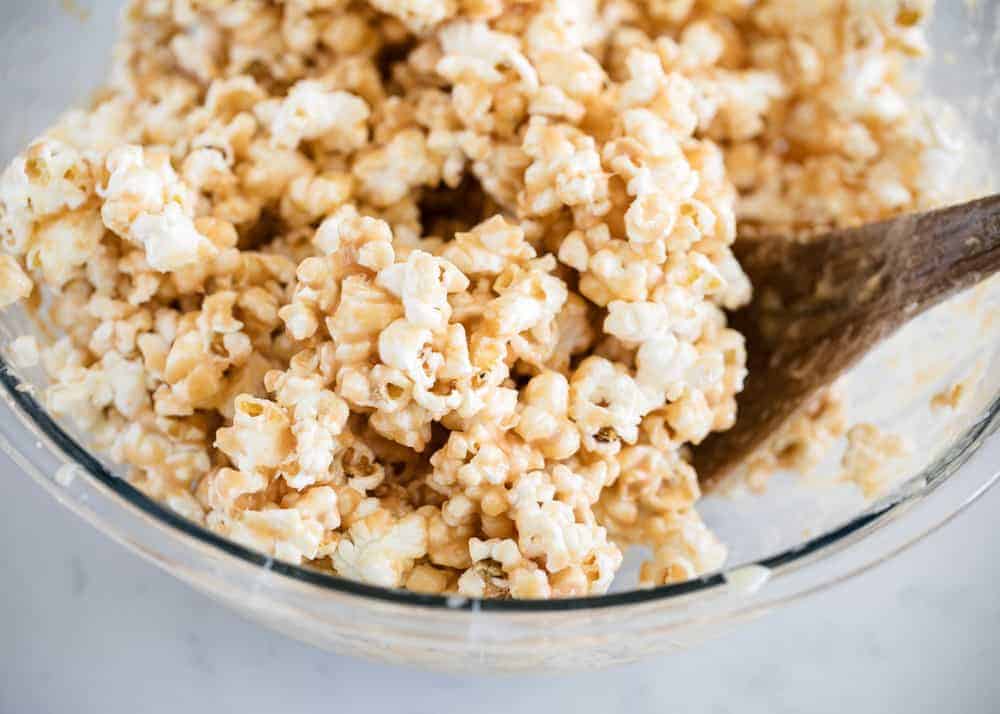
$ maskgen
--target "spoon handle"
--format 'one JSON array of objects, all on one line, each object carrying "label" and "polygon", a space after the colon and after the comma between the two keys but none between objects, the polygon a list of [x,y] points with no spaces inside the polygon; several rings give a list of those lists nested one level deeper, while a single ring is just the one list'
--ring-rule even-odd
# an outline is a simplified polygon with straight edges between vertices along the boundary
[{"label": "spoon handle", "polygon": [[753,283],[761,286],[751,309],[768,349],[790,355],[848,328],[883,335],[949,296],[975,284],[1000,269],[1000,194],[959,205],[832,232],[809,240],[763,239],[736,243],[736,253]]},{"label": "spoon handle", "polygon": [[979,283],[1000,269],[1000,195],[993,195],[966,204],[919,215],[914,234],[918,242],[907,270],[908,294],[921,311],[960,291]]}]

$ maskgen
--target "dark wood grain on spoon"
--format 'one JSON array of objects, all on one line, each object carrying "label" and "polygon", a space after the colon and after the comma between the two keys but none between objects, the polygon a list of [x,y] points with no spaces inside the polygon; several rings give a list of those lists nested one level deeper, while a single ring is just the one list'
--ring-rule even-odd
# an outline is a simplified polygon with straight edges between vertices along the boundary
[{"label": "dark wood grain on spoon", "polygon": [[817,393],[858,362],[873,346],[923,311],[1000,270],[1000,196],[995,195],[960,205],[811,237],[807,240],[764,238],[738,241],[734,250],[756,289],[752,304],[732,316],[732,325],[746,336],[749,374],[739,399],[736,426],[725,432],[712,434],[694,450],[694,463],[703,485],[711,487],[761,448],[766,448],[780,426],[803,409]]}]

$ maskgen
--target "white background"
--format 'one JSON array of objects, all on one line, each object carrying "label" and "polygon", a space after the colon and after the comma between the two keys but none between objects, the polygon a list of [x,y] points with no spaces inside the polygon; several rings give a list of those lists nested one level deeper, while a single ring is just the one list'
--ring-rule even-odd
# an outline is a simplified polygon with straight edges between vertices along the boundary
[{"label": "white background", "polygon": [[[0,714],[154,714],[338,712],[377,714],[483,714],[566,710],[582,714],[685,712],[782,714],[792,712],[945,714],[1000,711],[1000,598],[996,592],[1000,567],[1000,489],[994,489],[951,524],[892,561],[852,581],[741,627],[692,651],[607,671],[558,676],[456,677],[370,663],[325,653],[275,635],[233,614],[118,546],[66,511],[5,459],[0,464]],[[979,469],[1000,462],[1000,438],[973,461]]]}]

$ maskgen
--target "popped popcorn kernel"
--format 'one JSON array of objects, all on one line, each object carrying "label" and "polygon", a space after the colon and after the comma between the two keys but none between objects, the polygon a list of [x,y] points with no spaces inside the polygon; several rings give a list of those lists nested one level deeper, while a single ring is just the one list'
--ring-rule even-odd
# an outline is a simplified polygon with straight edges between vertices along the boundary
[{"label": "popped popcorn kernel", "polygon": [[30,368],[39,364],[40,360],[40,354],[37,340],[34,336],[28,335],[22,335],[11,341],[8,347],[8,351],[13,365],[18,368]]},{"label": "popped popcorn kernel", "polygon": [[404,577],[412,568],[413,561],[427,553],[427,529],[425,519],[418,513],[411,513],[396,522],[384,509],[378,511],[354,523],[340,541],[332,556],[334,567],[344,576],[387,587],[397,587],[401,585]]},{"label": "popped popcorn kernel", "polygon": [[891,475],[888,471],[887,461],[903,457],[908,449],[902,438],[897,435],[884,433],[873,424],[863,423],[854,426],[847,431],[847,448],[841,460],[841,479],[857,485],[868,500],[883,494],[891,484]]},{"label": "popped popcorn kernel", "polygon": [[362,147],[367,142],[367,127],[365,123],[371,112],[364,100],[348,92],[328,90],[321,81],[303,80],[294,85],[283,100],[266,100],[255,106],[256,115],[268,126],[272,142],[280,148],[295,149],[302,141],[321,140],[332,148],[345,151]]},{"label": "popped popcorn kernel", "polygon": [[9,255],[0,255],[0,307],[6,307],[30,296],[33,289],[33,282],[14,258]]}]

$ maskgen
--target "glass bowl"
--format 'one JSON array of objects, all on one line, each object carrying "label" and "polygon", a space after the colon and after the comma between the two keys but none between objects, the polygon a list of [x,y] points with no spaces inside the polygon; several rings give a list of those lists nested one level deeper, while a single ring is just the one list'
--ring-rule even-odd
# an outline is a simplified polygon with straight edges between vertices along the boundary
[{"label": "glass bowl", "polygon": [[[27,473],[72,511],[173,575],[256,620],[299,639],[335,651],[453,670],[561,669],[600,666],[685,647],[749,618],[868,569],[936,529],[984,492],[998,477],[999,448],[967,463],[1000,423],[1000,280],[993,280],[921,316],[871,355],[845,379],[849,422],[869,421],[904,437],[911,446],[909,457],[895,463],[891,490],[876,502],[865,502],[857,488],[836,479],[839,444],[814,476],[776,475],[763,494],[741,494],[739,489],[711,495],[700,506],[708,522],[731,548],[726,569],[682,584],[632,591],[636,558],[630,558],[616,588],[606,596],[554,601],[491,601],[422,595],[370,586],[277,561],[208,532],[142,495],[99,455],[87,451],[85,437],[47,414],[36,399],[45,382],[42,373],[0,364],[0,446]],[[0,9],[1,96],[9,109],[0,122],[0,153],[5,161],[72,103],[82,102],[103,77],[115,29],[118,2],[107,0],[57,11],[54,3],[4,3]],[[1000,144],[993,122],[1000,88],[1000,54],[995,46],[996,4],[946,2],[937,8],[930,32],[936,59],[924,69],[931,96],[955,110],[972,135],[964,175],[972,186],[986,187]],[[9,309],[0,316],[0,353],[14,337],[37,330],[24,313]],[[932,395],[962,380],[965,394],[956,409],[931,409]]]}]

